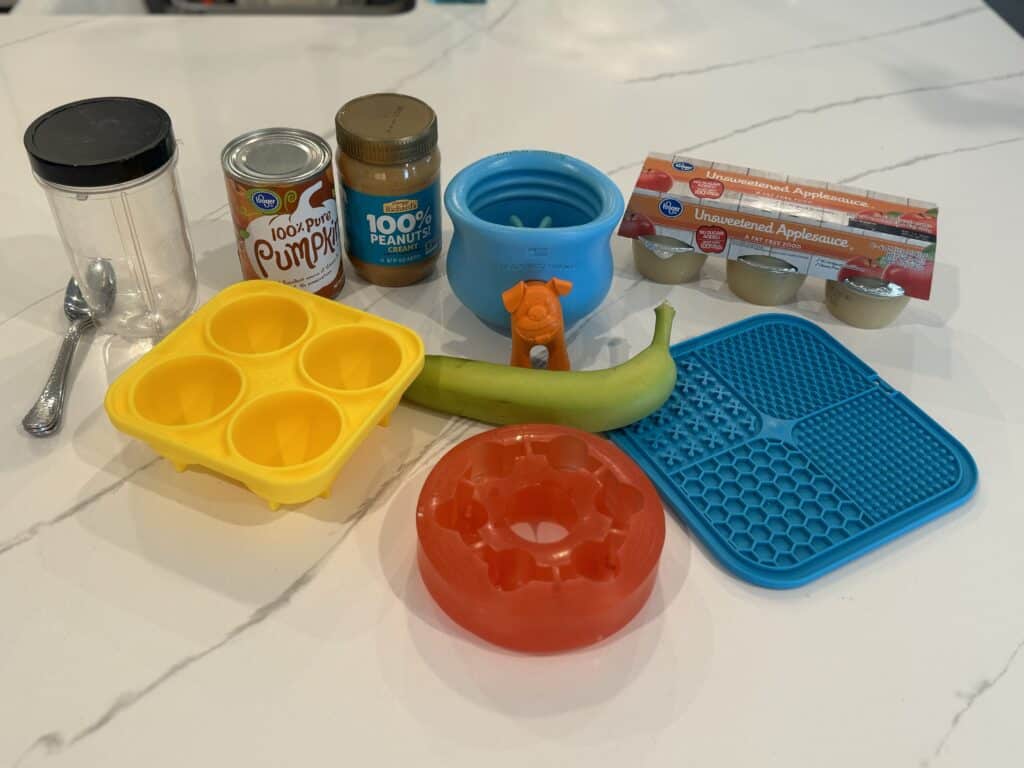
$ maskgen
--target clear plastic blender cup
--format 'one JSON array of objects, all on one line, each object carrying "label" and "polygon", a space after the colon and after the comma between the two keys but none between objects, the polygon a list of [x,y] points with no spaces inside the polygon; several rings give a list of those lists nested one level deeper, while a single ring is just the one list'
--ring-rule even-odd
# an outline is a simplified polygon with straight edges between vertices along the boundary
[{"label": "clear plastic blender cup", "polygon": [[[45,190],[76,279],[102,331],[129,338],[162,337],[191,313],[197,297],[197,276],[176,170],[177,148],[169,115],[155,104],[132,98],[95,98],[64,105],[42,115],[27,128],[24,141],[37,180]],[[95,261],[105,261],[115,286],[113,306],[96,294],[96,281],[83,279]]]}]

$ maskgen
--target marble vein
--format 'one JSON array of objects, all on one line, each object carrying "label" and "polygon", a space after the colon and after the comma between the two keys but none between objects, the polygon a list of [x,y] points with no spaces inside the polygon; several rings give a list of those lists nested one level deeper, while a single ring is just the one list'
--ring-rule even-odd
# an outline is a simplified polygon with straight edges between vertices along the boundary
[{"label": "marble vein", "polygon": [[181,658],[140,688],[121,692],[99,717],[73,735],[68,736],[58,731],[50,731],[38,737],[26,750],[14,765],[20,765],[33,754],[41,750],[49,755],[64,751],[98,732],[123,713],[153,693],[170,680],[264,622],[288,606],[297,595],[312,582],[332,556],[371,509],[411,473],[422,462],[431,459],[435,454],[435,449],[447,448],[450,442],[456,441],[472,427],[474,422],[459,418],[452,418],[443,429],[418,452],[397,466],[359,506],[344,529],[322,555],[274,598],[256,608],[245,620],[228,631],[220,639],[201,650]]},{"label": "marble vein", "polygon": [[117,491],[137,475],[155,464],[161,457],[157,456],[132,470],[126,475],[74,504],[55,516],[46,520],[38,522],[5,541],[0,542],[0,556],[34,539],[39,533],[68,519],[87,509],[107,496]]},{"label": "marble vein", "polygon": [[612,177],[623,171],[633,168],[639,167],[642,163],[640,162],[630,162],[628,163],[622,164],[606,170],[604,172],[607,176]]},{"label": "marble vein", "polygon": [[440,51],[437,55],[428,60],[424,65],[396,81],[392,89],[396,91],[428,72],[482,32],[486,34],[493,32],[514,11],[518,4],[518,0],[516,0],[493,20],[487,25],[481,29],[474,28],[468,33]]},{"label": "marble vein", "polygon": [[0,44],[0,49],[11,47],[52,34],[69,30],[73,28],[94,23],[99,19],[80,19],[70,23],[38,32]]},{"label": "marble vein", "polygon": [[934,759],[938,758],[948,742],[951,736],[966,714],[971,710],[978,700],[1002,680],[1009,671],[1018,655],[1024,647],[1024,639],[1018,643],[1009,656],[1001,669],[993,678],[980,681],[972,691],[960,695],[964,702],[960,709],[954,715],[946,731],[931,757],[921,761],[922,768],[926,768]]},{"label": "marble vein", "polygon": [[646,83],[704,74],[715,71],[741,67],[809,52],[842,47],[899,35],[958,20],[987,10],[982,6],[973,6],[964,9],[903,26],[872,33],[864,34],[827,42],[787,49],[762,55],[743,58],[697,67],[674,70],[631,78],[622,82],[626,84]]},{"label": "marble vein", "polygon": [[224,203],[206,214],[195,220],[197,222],[203,222],[212,221],[220,218],[223,214],[227,212],[229,208],[230,203]]},{"label": "marble vein", "polygon": [[676,150],[676,153],[685,153],[772,125],[788,121],[801,116],[814,115],[837,109],[841,109],[862,104],[910,95],[944,91],[965,87],[1017,79],[1024,77],[1024,69],[1002,74],[947,83],[926,85],[892,91],[870,94],[827,102],[811,107],[802,107],[789,112],[763,119],[701,142]]},{"label": "marble vein", "polygon": [[9,322],[42,303],[58,295],[62,294],[67,288],[62,286],[50,292],[0,321],[0,329]]},{"label": "marble vein", "polygon": [[[445,48],[419,68],[401,77],[384,91],[398,91],[405,85],[424,74],[464,45],[481,32],[490,33],[509,17],[518,5],[519,0],[515,0],[509,6],[487,25],[480,29],[473,27],[471,31]],[[219,219],[228,209],[230,204],[224,203],[195,221],[204,222]],[[329,142],[333,141],[335,134],[335,129],[333,125],[327,131],[319,132],[320,137]]]},{"label": "marble vein", "polygon": [[383,291],[369,302],[366,306],[362,308],[362,311],[369,312],[377,305],[388,297],[388,291]]},{"label": "marble vein", "polygon": [[899,162],[866,170],[841,179],[837,183],[847,183],[859,180],[867,176],[907,167],[935,159],[952,155],[979,151],[991,148],[1019,142],[1024,140],[1024,136],[1017,136],[986,143],[955,148],[938,152],[921,154]]}]

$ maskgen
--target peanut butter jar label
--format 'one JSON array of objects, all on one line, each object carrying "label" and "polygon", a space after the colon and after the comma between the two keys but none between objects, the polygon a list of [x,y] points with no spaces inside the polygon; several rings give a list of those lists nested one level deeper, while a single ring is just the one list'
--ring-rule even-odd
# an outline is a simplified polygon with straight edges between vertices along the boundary
[{"label": "peanut butter jar label", "polygon": [[238,237],[239,254],[245,277],[269,279],[311,292],[317,293],[338,280],[341,267],[341,245],[339,235],[338,214],[331,177],[329,173],[310,182],[308,186],[272,187],[253,187],[228,179],[228,185]]},{"label": "peanut butter jar label", "polygon": [[417,192],[399,196],[389,195],[383,196],[364,193],[343,184],[346,246],[349,253],[360,261],[381,266],[401,266],[426,260],[436,255],[441,247],[440,206],[440,183],[436,182]]}]

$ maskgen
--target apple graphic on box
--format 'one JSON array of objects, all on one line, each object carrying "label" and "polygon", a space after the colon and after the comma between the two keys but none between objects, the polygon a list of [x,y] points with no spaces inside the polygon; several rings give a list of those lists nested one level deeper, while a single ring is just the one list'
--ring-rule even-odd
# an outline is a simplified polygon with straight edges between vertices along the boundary
[{"label": "apple graphic on box", "polygon": [[667,192],[673,187],[673,180],[666,172],[658,170],[645,168],[640,174],[636,184],[636,187],[659,192]]},{"label": "apple graphic on box", "polygon": [[630,238],[635,238],[647,235],[654,235],[656,232],[654,224],[649,218],[642,214],[631,211],[627,211],[620,226],[619,235]]},{"label": "apple graphic on box", "polygon": [[846,262],[840,270],[836,280],[841,282],[849,278],[863,276],[872,277],[880,279],[883,277],[884,268],[875,261],[864,256],[860,256],[851,259]]},{"label": "apple graphic on box", "polygon": [[897,263],[888,265],[884,270],[883,279],[901,286],[908,295],[918,298],[927,298],[934,267],[934,261],[927,260],[922,269],[916,269]]}]

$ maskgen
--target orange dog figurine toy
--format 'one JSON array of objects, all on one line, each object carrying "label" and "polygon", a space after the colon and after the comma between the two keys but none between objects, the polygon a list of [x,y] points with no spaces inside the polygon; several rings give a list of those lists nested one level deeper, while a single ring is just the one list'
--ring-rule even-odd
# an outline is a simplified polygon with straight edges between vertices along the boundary
[{"label": "orange dog figurine toy", "polygon": [[512,344],[511,365],[528,368],[532,367],[530,354],[533,347],[538,345],[546,347],[549,353],[547,366],[549,370],[571,370],[565,342],[563,314],[559,297],[568,294],[572,288],[571,282],[555,278],[546,281],[521,281],[502,294],[503,304],[511,316]]}]

